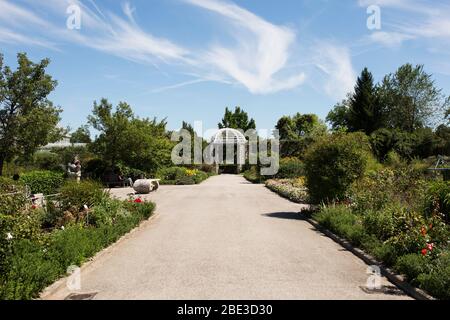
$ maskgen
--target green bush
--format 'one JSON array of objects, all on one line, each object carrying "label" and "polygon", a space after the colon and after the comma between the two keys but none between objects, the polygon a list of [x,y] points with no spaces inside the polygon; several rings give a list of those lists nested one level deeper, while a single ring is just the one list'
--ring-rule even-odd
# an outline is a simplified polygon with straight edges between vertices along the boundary
[{"label": "green bush", "polygon": [[450,254],[448,251],[442,255],[436,260],[435,265],[430,273],[424,273],[419,275],[417,280],[422,288],[437,298],[446,300],[450,299]]},{"label": "green bush", "polygon": [[196,183],[193,177],[189,176],[182,176],[176,180],[176,184],[179,185],[195,185]]},{"label": "green bush", "polygon": [[51,152],[45,151],[40,151],[42,152],[37,152],[34,156],[34,164],[39,170],[60,171],[64,171],[64,167],[61,162],[61,159],[59,155]]},{"label": "green bush", "polygon": [[97,158],[95,158],[88,161],[84,164],[82,169],[84,174],[91,179],[96,180],[101,180],[109,166],[106,162],[101,159]]},{"label": "green bush", "polygon": [[370,157],[368,141],[366,136],[361,133],[355,133],[349,134],[337,133],[325,138],[321,139],[310,148],[305,157],[305,171],[307,179],[307,184],[312,200],[318,203],[324,201],[330,201],[345,198],[347,192],[352,183],[362,177],[364,173]]},{"label": "green bush", "polygon": [[160,170],[156,173],[157,178],[161,179],[161,184],[166,185],[188,185],[199,184],[205,180],[210,176],[204,172],[197,169],[189,169],[182,167],[171,167],[169,168],[165,168]]},{"label": "green bush", "polygon": [[378,211],[380,212],[375,211],[367,212],[363,217],[363,224],[365,229],[369,234],[373,234],[380,240],[384,241],[394,236],[396,232],[393,218],[391,210]]},{"label": "green bush", "polygon": [[244,178],[253,183],[263,183],[266,179],[266,177],[265,176],[261,176],[259,167],[257,166],[253,166],[248,170],[243,173]]},{"label": "green bush", "polygon": [[61,187],[64,182],[64,174],[60,172],[46,171],[33,171],[26,173],[22,174],[20,178],[20,182],[28,186],[33,194],[42,193],[47,195],[57,193],[58,189]]},{"label": "green bush", "polygon": [[425,211],[428,216],[432,215],[435,211],[443,215],[446,222],[450,224],[450,181],[435,181],[430,184],[426,192],[425,207]]},{"label": "green bush", "polygon": [[420,254],[408,254],[399,258],[394,268],[399,272],[405,275],[408,281],[415,283],[415,279],[421,274],[428,273],[432,270],[432,265],[430,259]]},{"label": "green bush", "polygon": [[304,165],[302,161],[297,158],[290,157],[292,158],[284,158],[280,160],[280,164],[278,173],[277,173],[276,177],[280,179],[291,179],[299,177],[304,176]]},{"label": "green bush", "polygon": [[353,213],[349,207],[342,205],[332,205],[330,206],[324,206],[319,212],[314,214],[313,217],[316,220],[322,225],[333,232],[351,241],[355,245],[359,246],[367,235],[363,227],[359,216]]},{"label": "green bush", "polygon": [[108,193],[104,191],[103,187],[100,183],[90,180],[85,180],[78,183],[72,180],[67,182],[60,188],[60,192],[57,199],[62,210],[68,210],[72,208],[76,210],[82,210],[85,205],[89,208],[91,208],[101,203],[104,199],[108,198]]}]

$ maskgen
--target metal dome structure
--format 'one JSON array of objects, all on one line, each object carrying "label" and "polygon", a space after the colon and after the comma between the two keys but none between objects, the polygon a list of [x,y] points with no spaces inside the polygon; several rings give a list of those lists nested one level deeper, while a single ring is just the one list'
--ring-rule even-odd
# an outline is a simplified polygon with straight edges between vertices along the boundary
[{"label": "metal dome structure", "polygon": [[237,164],[237,173],[240,173],[242,169],[242,165],[245,164],[246,151],[247,139],[241,131],[234,129],[229,128],[220,129],[211,139],[211,143],[215,150],[215,156],[216,172],[219,173],[219,168],[220,164],[223,164],[223,146],[225,145],[227,152],[227,164],[231,164],[228,157],[230,155],[228,149],[229,147],[233,146],[232,150],[232,154],[235,154],[234,146],[237,145],[237,153],[231,157],[234,159],[233,164]]},{"label": "metal dome structure", "polygon": [[247,141],[244,135],[239,130],[228,128],[223,128],[225,129],[221,129],[213,136],[212,141],[213,144],[245,144],[248,142]]}]

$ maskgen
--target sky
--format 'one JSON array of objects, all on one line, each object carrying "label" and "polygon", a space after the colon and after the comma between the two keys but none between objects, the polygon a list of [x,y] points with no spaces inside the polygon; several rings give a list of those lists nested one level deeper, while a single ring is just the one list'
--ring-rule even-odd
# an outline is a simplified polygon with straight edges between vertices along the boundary
[{"label": "sky", "polygon": [[58,86],[49,98],[63,109],[61,125],[76,128],[85,123],[95,101],[104,97],[114,104],[124,101],[130,104],[138,117],[167,118],[169,129],[178,129],[182,122],[202,121],[204,129],[215,128],[223,116],[225,107],[241,106],[255,120],[259,129],[272,129],[280,117],[297,113],[317,113],[323,120],[331,108],[353,90],[356,78],[364,67],[368,67],[377,82],[404,63],[423,64],[445,94],[450,95],[450,0],[179,0],[0,0],[0,51],[4,56],[5,64],[16,67],[16,53],[25,51],[34,62],[47,57],[52,59],[48,71],[58,82]]}]

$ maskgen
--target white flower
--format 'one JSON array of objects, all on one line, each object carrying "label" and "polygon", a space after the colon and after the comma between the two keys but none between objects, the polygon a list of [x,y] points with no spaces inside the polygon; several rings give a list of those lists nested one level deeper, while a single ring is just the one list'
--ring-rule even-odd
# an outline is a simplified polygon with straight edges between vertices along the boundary
[{"label": "white flower", "polygon": [[84,209],[86,210],[90,210],[89,209],[87,205],[84,205]]},{"label": "white flower", "polygon": [[65,227],[63,226],[60,228],[63,230],[65,230]]},{"label": "white flower", "polygon": [[6,240],[12,240],[13,238],[12,234],[9,232],[8,231],[6,238]]}]

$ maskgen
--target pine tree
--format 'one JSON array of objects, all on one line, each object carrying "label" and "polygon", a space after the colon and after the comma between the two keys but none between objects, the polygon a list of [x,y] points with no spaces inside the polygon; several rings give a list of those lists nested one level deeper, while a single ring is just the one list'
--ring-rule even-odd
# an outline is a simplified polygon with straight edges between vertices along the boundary
[{"label": "pine tree", "polygon": [[380,127],[382,123],[382,116],[381,105],[377,97],[376,86],[375,87],[372,74],[365,68],[358,79],[355,87],[355,91],[350,100],[350,106],[348,118],[349,131],[355,132],[360,131],[364,132],[369,135]]}]

